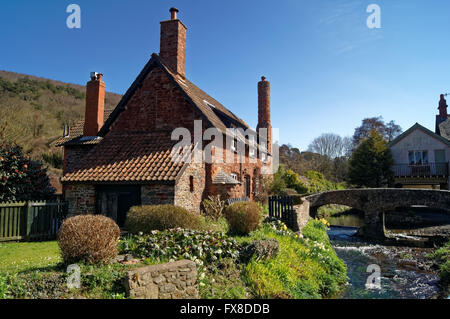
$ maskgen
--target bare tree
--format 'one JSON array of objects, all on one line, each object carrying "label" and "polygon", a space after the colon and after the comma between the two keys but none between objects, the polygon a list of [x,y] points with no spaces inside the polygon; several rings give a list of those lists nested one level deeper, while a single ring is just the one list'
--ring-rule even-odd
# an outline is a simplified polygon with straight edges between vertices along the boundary
[{"label": "bare tree", "polygon": [[338,157],[343,156],[348,152],[349,144],[349,138],[343,138],[337,134],[331,133],[325,133],[318,137],[313,140],[310,144],[308,148],[309,151],[317,153],[326,156],[331,159]]},{"label": "bare tree", "polygon": [[390,142],[395,138],[402,133],[402,129],[399,125],[395,124],[395,122],[391,120],[391,121],[386,124],[386,137],[388,142]]},{"label": "bare tree", "polygon": [[381,116],[378,117],[366,118],[362,120],[362,125],[356,128],[353,137],[353,147],[356,148],[362,140],[370,136],[370,131],[374,129],[388,142],[392,140],[402,132],[402,130],[400,126],[396,124],[393,120],[386,124]]}]

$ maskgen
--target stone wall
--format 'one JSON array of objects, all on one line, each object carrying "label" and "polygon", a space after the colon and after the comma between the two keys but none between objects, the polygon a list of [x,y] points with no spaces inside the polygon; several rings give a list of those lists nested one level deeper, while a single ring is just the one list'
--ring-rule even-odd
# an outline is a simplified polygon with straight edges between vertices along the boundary
[{"label": "stone wall", "polygon": [[174,204],[175,188],[174,184],[152,184],[146,185],[141,186],[141,205],[153,205],[170,204]]},{"label": "stone wall", "polygon": [[176,183],[175,190],[175,205],[180,206],[190,211],[199,213],[201,208],[201,203],[204,197],[205,187],[205,165],[202,163],[190,163],[182,174],[178,176]]},{"label": "stone wall", "polygon": [[306,225],[310,218],[310,204],[308,201],[304,201],[302,204],[294,206],[295,213],[294,218],[294,222],[292,226],[291,227],[293,231],[299,231]]},{"label": "stone wall", "polygon": [[68,203],[68,216],[72,216],[82,214],[95,214],[95,188],[93,185],[85,184],[65,184],[63,186],[65,199]]},{"label": "stone wall", "polygon": [[195,263],[189,260],[181,260],[179,261],[142,267],[128,272],[123,282],[128,297],[139,299],[191,299],[198,298],[197,270]]}]

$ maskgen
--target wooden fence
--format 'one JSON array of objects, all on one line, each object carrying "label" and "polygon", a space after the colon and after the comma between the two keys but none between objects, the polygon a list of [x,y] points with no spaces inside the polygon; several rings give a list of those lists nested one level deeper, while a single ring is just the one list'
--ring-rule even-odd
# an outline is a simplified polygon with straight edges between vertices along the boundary
[{"label": "wooden fence", "polygon": [[57,232],[67,214],[67,202],[7,202],[5,203],[0,203],[0,241],[19,241],[17,240],[32,241],[51,240],[56,238]]},{"label": "wooden fence", "polygon": [[269,212],[269,217],[275,218],[280,220],[285,223],[289,228],[296,224],[294,220],[296,216],[294,208],[293,199],[289,196],[269,196],[268,200]]}]

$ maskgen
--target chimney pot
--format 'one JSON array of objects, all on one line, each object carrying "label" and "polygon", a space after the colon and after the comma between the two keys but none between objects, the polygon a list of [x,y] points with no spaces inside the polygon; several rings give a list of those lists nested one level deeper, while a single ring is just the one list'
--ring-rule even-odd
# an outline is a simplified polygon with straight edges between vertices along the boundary
[{"label": "chimney pot", "polygon": [[176,20],[177,18],[177,14],[179,11],[177,8],[173,7],[171,8],[169,9],[171,10],[169,10],[171,14],[171,20]]},{"label": "chimney pot", "polygon": [[98,73],[96,72],[90,72],[90,77],[92,81],[96,80],[97,76]]}]

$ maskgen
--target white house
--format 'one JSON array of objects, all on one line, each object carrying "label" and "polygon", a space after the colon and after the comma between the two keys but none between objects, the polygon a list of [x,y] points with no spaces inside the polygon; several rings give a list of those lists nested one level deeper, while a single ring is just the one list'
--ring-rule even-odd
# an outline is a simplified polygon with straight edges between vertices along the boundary
[{"label": "white house", "polygon": [[449,173],[450,147],[450,140],[446,132],[447,127],[450,123],[450,119],[446,112],[447,106],[442,94],[439,106],[440,113],[436,118],[436,133],[428,129],[417,123],[396,138],[388,144],[392,152],[395,164],[393,168],[395,177],[395,183],[397,187],[420,188],[449,189],[450,182]]}]

